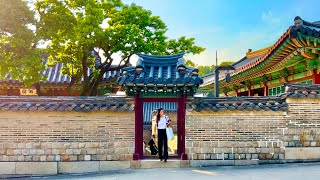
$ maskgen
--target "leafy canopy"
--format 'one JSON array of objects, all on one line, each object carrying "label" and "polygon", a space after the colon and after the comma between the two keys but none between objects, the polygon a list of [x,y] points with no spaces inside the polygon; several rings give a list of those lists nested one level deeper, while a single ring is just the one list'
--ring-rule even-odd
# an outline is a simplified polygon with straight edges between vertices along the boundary
[{"label": "leafy canopy", "polygon": [[0,13],[0,79],[5,80],[6,74],[10,73],[12,79],[17,79],[22,82],[23,82],[28,86],[36,82],[38,82],[44,78],[40,72],[45,68],[42,62],[41,56],[40,54],[41,50],[36,48],[38,40],[34,31],[32,28],[35,24],[34,13],[31,11],[29,9],[26,1],[11,0],[0,0],[0,7],[2,7]]},{"label": "leafy canopy", "polygon": [[[187,60],[186,62],[186,66],[194,67],[198,68],[199,72],[199,76],[203,76],[208,74],[213,73],[215,66],[216,65],[206,66],[198,65],[191,61],[192,60]],[[227,61],[220,63],[219,67],[220,66],[225,66],[233,64],[235,62],[230,61]]]},{"label": "leafy canopy", "polygon": [[[97,95],[97,90],[99,85],[103,84],[103,76],[105,72],[113,70],[118,70],[123,67],[128,66],[130,58],[136,53],[143,53],[157,55],[164,55],[178,53],[190,53],[197,54],[202,52],[206,49],[195,45],[194,38],[181,37],[176,40],[168,38],[165,34],[167,30],[166,24],[161,20],[159,16],[153,16],[151,12],[135,4],[127,5],[118,0],[35,0],[33,8],[29,8],[25,0],[1,0],[0,4],[3,8],[0,13],[0,77],[4,77],[5,74],[10,73],[12,77],[28,84],[37,83],[45,78],[40,73],[45,67],[40,55],[43,50],[49,60],[48,66],[58,63],[63,63],[62,73],[71,76],[71,81],[70,86],[77,83],[81,83],[82,89],[82,95],[86,94]],[[44,42],[48,45],[43,49],[37,46]],[[93,70],[93,73],[88,73],[89,68]],[[120,60],[115,59],[116,56],[120,56]],[[80,81],[83,77],[84,82]]]},{"label": "leafy canopy", "polygon": [[[51,42],[48,47],[49,58],[53,64],[55,63],[62,62],[66,65],[63,72],[69,75],[79,82],[81,75],[85,81],[83,91],[88,92],[92,95],[95,95],[97,87],[101,82],[103,74],[107,71],[116,70],[128,65],[131,56],[136,53],[142,53],[160,55],[179,53],[183,52],[196,54],[204,51],[204,48],[195,45],[194,38],[190,38],[182,37],[177,40],[169,40],[165,35],[167,28],[164,22],[157,16],[152,16],[151,11],[146,10],[139,6],[134,4],[128,5],[123,4],[120,0],[75,0],[77,1],[61,0],[52,1],[46,0],[39,0],[36,4],[36,8],[40,18],[38,23],[39,29],[39,35],[45,40]],[[88,68],[93,69],[95,64],[97,68],[92,75],[87,73]],[[116,63],[115,55],[120,55],[120,61]],[[97,58],[101,62],[94,62]]]}]

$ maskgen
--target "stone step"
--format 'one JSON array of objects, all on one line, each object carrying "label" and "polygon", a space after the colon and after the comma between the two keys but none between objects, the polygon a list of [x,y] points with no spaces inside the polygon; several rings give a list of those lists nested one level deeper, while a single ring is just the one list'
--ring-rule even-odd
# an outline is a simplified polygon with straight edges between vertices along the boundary
[{"label": "stone step", "polygon": [[131,168],[151,168],[174,168],[185,167],[189,167],[190,165],[190,161],[186,160],[170,159],[167,160],[167,162],[161,161],[158,158],[157,160],[153,159],[143,159],[145,160],[131,161]]}]

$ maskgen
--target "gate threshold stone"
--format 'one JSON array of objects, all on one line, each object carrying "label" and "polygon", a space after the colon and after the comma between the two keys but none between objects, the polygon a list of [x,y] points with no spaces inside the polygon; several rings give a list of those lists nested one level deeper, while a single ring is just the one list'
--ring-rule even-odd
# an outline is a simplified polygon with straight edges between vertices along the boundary
[{"label": "gate threshold stone", "polygon": [[150,159],[145,159],[147,160],[131,161],[131,168],[136,168],[134,169],[140,168],[144,169],[153,168],[175,168],[186,167],[190,167],[190,161],[186,160],[168,159],[168,161],[167,162],[161,161],[157,159],[158,160]]}]

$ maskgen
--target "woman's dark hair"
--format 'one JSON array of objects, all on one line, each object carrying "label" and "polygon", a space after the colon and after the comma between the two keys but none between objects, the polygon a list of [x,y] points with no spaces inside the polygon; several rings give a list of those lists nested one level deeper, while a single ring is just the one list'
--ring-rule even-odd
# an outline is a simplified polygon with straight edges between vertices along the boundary
[{"label": "woman's dark hair", "polygon": [[160,120],[160,111],[164,109],[163,108],[159,108],[158,110],[157,117],[157,125]]}]

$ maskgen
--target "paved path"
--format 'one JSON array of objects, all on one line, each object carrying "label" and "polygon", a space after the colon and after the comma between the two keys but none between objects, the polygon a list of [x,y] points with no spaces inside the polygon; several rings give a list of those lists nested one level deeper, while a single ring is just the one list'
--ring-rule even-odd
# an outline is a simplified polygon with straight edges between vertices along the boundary
[{"label": "paved path", "polygon": [[304,164],[285,164],[267,165],[245,166],[225,166],[198,168],[170,168],[148,169],[131,169],[119,171],[112,171],[96,174],[74,175],[61,175],[41,177],[19,178],[19,180],[24,179],[62,179],[99,180],[105,179],[109,180],[181,180],[197,180],[201,179],[227,180],[320,180],[320,163],[308,163]]}]

